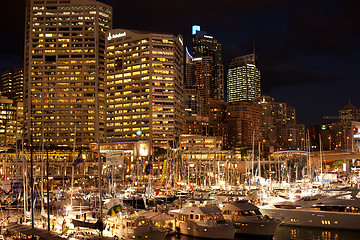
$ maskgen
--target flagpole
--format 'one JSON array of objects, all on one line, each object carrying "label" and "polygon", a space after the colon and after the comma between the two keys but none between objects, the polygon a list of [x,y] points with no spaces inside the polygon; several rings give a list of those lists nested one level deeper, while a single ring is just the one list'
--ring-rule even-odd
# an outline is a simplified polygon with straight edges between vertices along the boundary
[{"label": "flagpole", "polygon": [[[72,172],[71,187],[71,201],[70,205],[72,206],[73,198],[73,193],[74,177],[74,164],[72,164]],[[75,162],[75,154],[76,138],[76,124],[75,126],[74,142],[73,149],[73,162]]]}]

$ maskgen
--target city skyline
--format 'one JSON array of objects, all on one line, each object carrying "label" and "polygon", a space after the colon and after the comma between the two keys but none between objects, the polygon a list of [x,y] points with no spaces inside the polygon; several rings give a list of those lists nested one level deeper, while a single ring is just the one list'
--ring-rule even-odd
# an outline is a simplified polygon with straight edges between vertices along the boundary
[{"label": "city skyline", "polygon": [[[219,40],[223,47],[224,68],[228,68],[231,59],[246,54],[252,53],[254,38],[256,46],[257,64],[262,75],[261,83],[263,95],[268,95],[280,102],[288,102],[296,108],[298,123],[305,123],[307,127],[323,122],[322,117],[326,115],[337,115],[339,110],[347,104],[349,97],[355,106],[359,107],[359,101],[356,97],[358,84],[356,80],[355,72],[359,62],[357,55],[359,48],[356,44],[359,35],[356,24],[358,18],[355,5],[360,4],[353,1],[342,3],[335,1],[319,1],[315,2],[305,1],[264,1],[252,3],[226,1],[219,6],[215,1],[197,1],[191,4],[174,2],[171,11],[167,10],[169,4],[163,1],[150,2],[124,3],[108,0],[101,1],[112,6],[114,13],[113,28],[121,28],[182,34],[187,47],[191,48],[191,26],[195,24],[200,25],[202,29]],[[18,67],[22,64],[23,59],[25,0],[13,2],[6,2],[1,14],[1,19],[4,24],[3,29],[3,35],[0,53],[1,72]],[[135,8],[137,15],[132,12]]]}]

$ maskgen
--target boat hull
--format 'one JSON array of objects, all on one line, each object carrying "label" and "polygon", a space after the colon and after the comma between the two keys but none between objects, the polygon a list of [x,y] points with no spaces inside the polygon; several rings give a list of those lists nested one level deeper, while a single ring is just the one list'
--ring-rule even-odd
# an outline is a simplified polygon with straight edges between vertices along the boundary
[{"label": "boat hull", "polygon": [[314,210],[294,209],[263,208],[259,210],[265,215],[272,217],[281,221],[281,225],[294,226],[323,228],[334,229],[360,230],[360,213],[329,212],[319,211]]},{"label": "boat hull", "polygon": [[275,233],[277,228],[280,223],[280,221],[276,220],[270,220],[268,221],[259,221],[239,222],[234,222],[234,223],[236,230],[236,234],[247,235],[268,236],[273,236]]},{"label": "boat hull", "polygon": [[180,234],[188,235],[190,236],[203,238],[212,239],[233,239],[235,234],[235,228],[233,224],[222,224],[217,226],[213,226],[199,225],[192,221],[184,221],[186,222],[182,222],[178,223],[178,227],[177,229]]},{"label": "boat hull", "polygon": [[127,229],[125,228],[120,230],[116,229],[110,230],[109,236],[113,237],[117,237],[121,239],[140,239],[144,238],[150,240],[162,240],[166,238],[167,233],[166,231],[162,231],[151,227],[141,227],[137,228],[133,228]]}]

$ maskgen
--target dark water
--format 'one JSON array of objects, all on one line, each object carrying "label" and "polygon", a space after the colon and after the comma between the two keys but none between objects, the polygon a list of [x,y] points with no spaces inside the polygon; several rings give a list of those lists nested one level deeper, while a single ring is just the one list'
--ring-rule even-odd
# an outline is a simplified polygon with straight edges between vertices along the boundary
[{"label": "dark water", "polygon": [[[234,240],[252,240],[256,239],[263,240],[323,240],[360,240],[360,231],[331,230],[314,228],[301,228],[293,227],[279,226],[274,237],[272,238],[264,238],[266,237],[261,238],[252,236],[235,236]],[[174,236],[170,236],[165,239],[169,240],[191,240],[204,239],[180,235],[176,235]]]}]

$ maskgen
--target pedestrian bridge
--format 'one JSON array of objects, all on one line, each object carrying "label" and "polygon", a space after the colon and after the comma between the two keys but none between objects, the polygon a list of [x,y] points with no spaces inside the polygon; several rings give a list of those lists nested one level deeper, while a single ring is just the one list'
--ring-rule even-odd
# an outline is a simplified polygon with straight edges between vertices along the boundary
[{"label": "pedestrian bridge", "polygon": [[[328,151],[323,151],[320,153],[319,151],[315,152],[310,152],[310,163],[319,162],[321,158],[323,162],[331,162],[337,160],[349,161],[355,159],[355,160],[359,159],[360,161],[360,152],[357,152],[349,150],[332,150]],[[285,151],[281,151],[273,153],[274,158],[276,159],[277,157],[286,156],[283,160],[286,159],[290,159],[293,157],[304,158],[308,159],[309,155],[309,152],[305,151],[293,150],[287,150]]]},{"label": "pedestrian bridge", "polygon": [[323,162],[329,162],[337,160],[344,160],[344,161],[356,159],[360,159],[360,152],[356,152],[343,150],[344,151],[339,151],[333,150],[335,151],[324,151],[320,153],[321,152],[312,152],[310,155],[311,161],[320,161],[321,158]]}]

